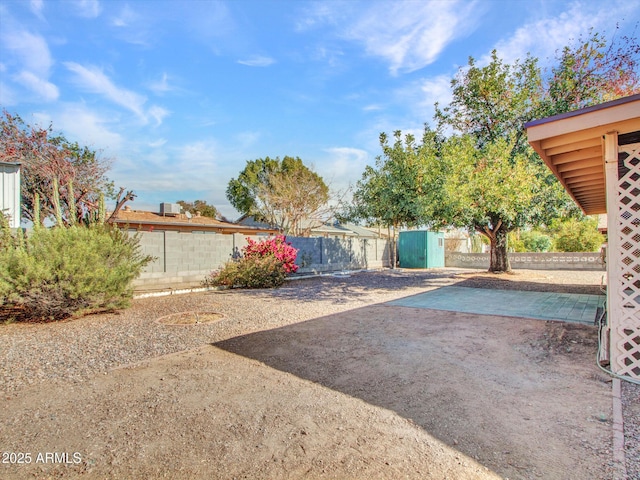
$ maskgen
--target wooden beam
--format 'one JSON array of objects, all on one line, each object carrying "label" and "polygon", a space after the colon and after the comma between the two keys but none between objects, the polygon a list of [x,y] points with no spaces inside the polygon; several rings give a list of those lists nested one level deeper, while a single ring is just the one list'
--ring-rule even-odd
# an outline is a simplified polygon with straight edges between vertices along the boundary
[{"label": "wooden beam", "polygon": [[[603,191],[605,187],[605,184],[604,179],[598,179],[600,180],[595,180],[577,181],[573,183],[568,184],[569,187],[573,190],[579,188],[593,186],[597,186],[602,187]],[[580,178],[579,176],[578,179]]]},{"label": "wooden beam", "polygon": [[571,163],[559,165],[557,167],[557,171],[561,173],[572,171],[581,170],[585,170],[591,167],[597,167],[604,168],[604,166],[601,158],[597,158],[584,161],[576,161]]},{"label": "wooden beam", "polygon": [[[583,149],[578,149],[565,153],[555,155],[551,156],[552,162],[557,165],[568,163],[575,161],[583,161],[589,159],[598,158],[602,158],[602,149],[600,145],[599,146]],[[547,150],[547,156],[549,153]]]},{"label": "wooden beam", "polygon": [[562,174],[562,179],[566,181],[567,179],[571,178],[584,176],[593,174],[598,173],[604,175],[602,166],[597,166],[595,167],[591,167],[580,170],[567,171]]},{"label": "wooden beam", "polygon": [[597,147],[602,148],[602,142],[600,137],[594,137],[578,142],[563,144],[558,146],[545,149],[547,156],[553,156],[577,150],[586,149]]},{"label": "wooden beam", "polygon": [[594,174],[585,175],[580,177],[572,178],[567,180],[567,184],[571,184],[574,182],[597,180],[604,182],[604,174],[602,173],[592,173]]},{"label": "wooden beam", "polygon": [[573,194],[578,198],[593,197],[598,196],[602,196],[606,195],[604,188],[598,187],[586,187],[573,190]]}]

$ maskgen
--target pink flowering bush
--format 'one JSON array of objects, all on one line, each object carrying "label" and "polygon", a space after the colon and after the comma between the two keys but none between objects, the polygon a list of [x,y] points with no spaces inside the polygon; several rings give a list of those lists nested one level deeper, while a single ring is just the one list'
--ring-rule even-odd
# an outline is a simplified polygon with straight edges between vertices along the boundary
[{"label": "pink flowering bush", "polygon": [[286,274],[296,273],[298,267],[295,263],[298,250],[291,246],[291,242],[286,242],[285,236],[277,236],[258,242],[247,237],[248,245],[242,249],[244,257],[253,258],[258,258],[272,256],[281,263]]},{"label": "pink flowering bush", "polygon": [[202,283],[206,286],[225,286],[231,288],[271,288],[280,286],[284,283],[286,275],[297,272],[298,267],[295,263],[297,250],[288,243],[282,235],[257,242],[247,238],[248,245],[242,249],[242,257],[228,262],[221,270],[212,272]]}]

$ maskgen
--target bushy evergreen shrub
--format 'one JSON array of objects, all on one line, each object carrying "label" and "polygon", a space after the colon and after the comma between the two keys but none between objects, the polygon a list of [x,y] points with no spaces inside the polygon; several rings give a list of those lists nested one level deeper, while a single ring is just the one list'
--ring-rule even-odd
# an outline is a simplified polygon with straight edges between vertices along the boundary
[{"label": "bushy evergreen shrub", "polygon": [[600,249],[605,240],[604,236],[597,230],[598,222],[596,218],[587,218],[580,220],[574,219],[570,219],[563,222],[557,227],[557,231],[554,237],[554,250],[561,252],[595,252]]},{"label": "bushy evergreen shrub", "polygon": [[93,224],[89,226],[56,227],[52,228],[35,227],[24,239],[19,233],[7,237],[6,230],[0,245],[0,311],[20,311],[20,319],[42,321],[65,319],[75,314],[116,309],[128,306],[132,295],[131,283],[140,273],[142,269],[152,258],[141,253],[138,238],[107,224]]},{"label": "bushy evergreen shrub", "polygon": [[552,241],[549,236],[536,230],[529,230],[531,231],[510,232],[509,237],[509,249],[515,252],[545,252],[549,251],[552,245]]},{"label": "bushy evergreen shrub", "polygon": [[281,286],[284,282],[287,275],[296,272],[298,267],[295,263],[297,252],[282,236],[267,239],[260,242],[256,242],[248,238],[248,245],[242,248],[242,258],[234,259],[226,263],[219,271],[215,271],[208,275],[202,283],[206,286],[224,286],[230,288],[273,288]]}]

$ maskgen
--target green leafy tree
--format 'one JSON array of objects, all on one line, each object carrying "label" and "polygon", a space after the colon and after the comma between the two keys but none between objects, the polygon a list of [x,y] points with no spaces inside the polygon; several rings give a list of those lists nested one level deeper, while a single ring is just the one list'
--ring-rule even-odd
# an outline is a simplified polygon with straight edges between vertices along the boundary
[{"label": "green leafy tree", "polygon": [[400,228],[427,224],[433,220],[432,211],[440,202],[443,194],[440,156],[439,151],[440,139],[436,132],[425,128],[421,145],[417,143],[414,136],[410,134],[403,136],[401,131],[394,131],[394,142],[390,145],[388,136],[384,133],[380,134],[380,143],[383,154],[377,157],[375,167],[367,166],[361,178],[356,184],[351,207],[340,215],[344,219],[359,220],[393,229],[391,255],[391,266],[396,268],[397,248],[395,238]]},{"label": "green leafy tree", "polygon": [[[623,37],[622,42],[607,44],[600,35],[591,33],[587,40],[581,39],[576,47],[563,49],[548,77],[543,77],[536,59],[528,56],[524,61],[517,61],[510,65],[504,63],[494,50],[488,65],[478,68],[474,59],[452,80],[453,98],[452,103],[442,109],[436,104],[436,119],[441,127],[450,127],[460,139],[448,142],[443,157],[448,165],[447,191],[452,198],[438,212],[440,219],[484,235],[490,240],[491,256],[490,272],[510,271],[507,242],[508,232],[527,225],[549,225],[554,218],[579,216],[579,209],[527,143],[524,125],[527,121],[572,110],[638,92],[638,58],[640,50],[634,38]],[[520,182],[518,198],[513,195],[514,181]],[[461,145],[476,152],[462,152]],[[478,182],[494,182],[483,185]]]},{"label": "green leafy tree", "polygon": [[190,202],[182,200],[177,202],[182,208],[184,212],[188,212],[194,215],[198,213],[202,216],[215,219],[219,217],[219,213],[215,206],[207,204],[207,202],[203,200],[195,200],[194,202]]},{"label": "green leafy tree", "polygon": [[445,187],[447,198],[439,212],[446,222],[454,226],[463,227],[485,236],[490,242],[490,271],[501,272],[510,270],[507,253],[508,243],[508,232],[528,224],[531,217],[532,204],[540,185],[536,182],[539,166],[528,161],[525,155],[510,155],[512,142],[501,139],[478,148],[473,137],[467,136],[452,137],[445,142],[443,149],[443,157],[454,163],[450,168]]},{"label": "green leafy tree", "polygon": [[534,221],[545,209],[542,199],[549,196],[544,194],[545,180],[550,174],[543,169],[541,161],[535,158],[526,140],[524,124],[535,115],[541,95],[541,79],[536,59],[527,56],[524,62],[517,61],[512,65],[505,64],[493,50],[490,63],[484,67],[478,67],[470,57],[468,68],[461,71],[452,81],[453,99],[450,105],[441,110],[436,104],[436,118],[442,126],[452,127],[457,134],[446,141],[442,159],[449,165],[446,186],[448,200],[438,213],[445,222],[485,235],[490,241],[490,272],[505,272],[510,270],[507,240],[510,231]]},{"label": "green leafy tree", "polygon": [[226,193],[231,204],[243,215],[248,215],[274,226],[285,234],[304,235],[311,225],[307,222],[316,220],[319,226],[330,214],[331,210],[328,206],[330,196],[328,187],[319,175],[303,164],[301,158],[285,156],[282,160],[278,158],[272,159],[268,157],[247,162],[245,168],[238,177],[230,181]]},{"label": "green leafy tree", "polygon": [[640,46],[635,37],[624,36],[619,39],[614,37],[609,43],[604,36],[591,30],[587,38],[580,37],[573,47],[565,46],[557,57],[557,64],[552,67],[546,80],[545,97],[538,116],[543,117],[567,112],[640,92]]}]

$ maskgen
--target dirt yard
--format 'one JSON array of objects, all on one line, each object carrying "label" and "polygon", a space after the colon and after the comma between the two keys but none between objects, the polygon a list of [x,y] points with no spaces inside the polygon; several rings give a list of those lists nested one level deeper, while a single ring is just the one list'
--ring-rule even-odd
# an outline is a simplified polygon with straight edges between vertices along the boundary
[{"label": "dirt yard", "polygon": [[[595,365],[596,328],[537,320],[389,306],[383,302],[446,285],[536,290],[557,288],[578,293],[597,293],[597,272],[577,275],[524,272],[511,277],[443,272],[383,272],[295,281],[278,290],[212,292],[137,300],[131,310],[117,314],[97,315],[59,324],[0,326],[3,404],[0,414],[0,478],[216,478],[287,479],[310,478],[361,479],[611,479],[611,382]],[[169,325],[165,317],[189,311],[215,312],[223,316],[212,323]]]}]

